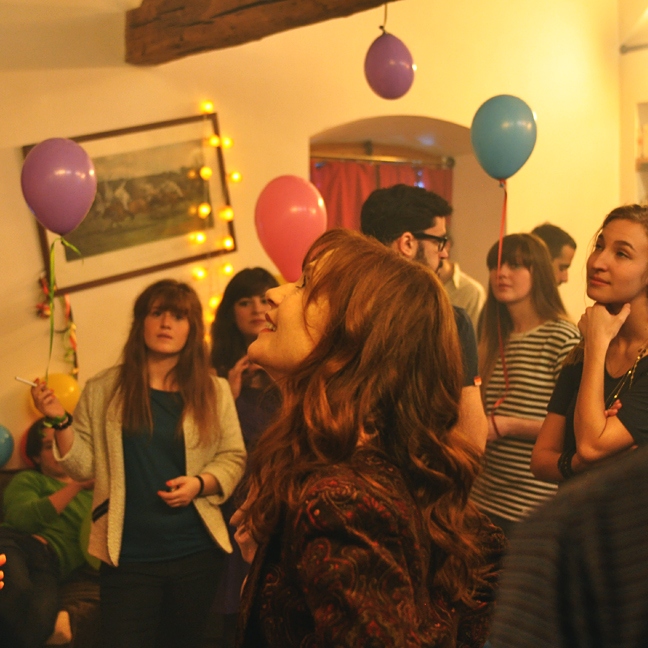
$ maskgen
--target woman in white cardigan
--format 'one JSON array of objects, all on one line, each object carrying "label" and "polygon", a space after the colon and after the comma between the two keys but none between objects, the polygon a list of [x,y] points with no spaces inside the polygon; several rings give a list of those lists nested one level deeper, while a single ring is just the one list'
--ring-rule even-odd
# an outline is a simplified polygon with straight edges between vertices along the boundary
[{"label": "woman in white cardigan", "polygon": [[123,352],[123,363],[88,380],[72,419],[45,384],[39,383],[32,391],[35,403],[55,432],[56,456],[70,475],[79,480],[96,479],[89,552],[103,561],[100,574],[102,633],[106,648],[140,648],[164,646],[198,646],[222,570],[223,554],[232,550],[219,506],[229,497],[244,472],[245,452],[233,399],[227,381],[210,376],[200,300],[188,285],[165,279],[148,287],[135,301],[133,324]]}]

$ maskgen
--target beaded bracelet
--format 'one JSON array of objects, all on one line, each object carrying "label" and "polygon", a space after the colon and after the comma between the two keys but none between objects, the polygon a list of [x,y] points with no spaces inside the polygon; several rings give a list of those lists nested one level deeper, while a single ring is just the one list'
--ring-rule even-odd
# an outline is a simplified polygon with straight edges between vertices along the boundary
[{"label": "beaded bracelet", "polygon": [[572,468],[572,460],[575,455],[575,450],[565,450],[560,456],[558,460],[557,465],[559,471],[565,480],[569,479],[575,476],[575,474]]},{"label": "beaded bracelet", "polygon": [[43,427],[51,428],[55,430],[61,430],[65,429],[71,425],[73,421],[73,417],[70,413],[66,412],[64,416],[60,417],[45,417],[42,423]]}]

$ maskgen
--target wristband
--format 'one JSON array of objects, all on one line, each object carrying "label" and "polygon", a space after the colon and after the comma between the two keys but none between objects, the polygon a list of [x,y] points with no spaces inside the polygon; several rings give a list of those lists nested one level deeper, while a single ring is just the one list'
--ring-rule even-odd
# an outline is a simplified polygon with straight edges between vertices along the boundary
[{"label": "wristband", "polygon": [[572,460],[575,455],[576,454],[574,450],[565,450],[560,456],[558,460],[557,465],[559,471],[565,480],[569,479],[575,476],[575,474],[572,468]]},{"label": "wristband", "polygon": [[70,426],[73,422],[73,418],[71,414],[66,412],[64,416],[60,417],[46,417],[43,422],[43,426],[49,428],[56,430],[61,430],[65,429]]},{"label": "wristband", "polygon": [[497,437],[498,438],[502,438],[502,436],[499,431],[499,430],[495,421],[495,417],[494,413],[491,413],[491,416],[490,416],[493,427],[494,430]]},{"label": "wristband", "polygon": [[203,494],[204,487],[205,486],[203,478],[199,475],[195,475],[195,477],[199,480],[200,484],[200,489],[196,496],[197,497]]}]

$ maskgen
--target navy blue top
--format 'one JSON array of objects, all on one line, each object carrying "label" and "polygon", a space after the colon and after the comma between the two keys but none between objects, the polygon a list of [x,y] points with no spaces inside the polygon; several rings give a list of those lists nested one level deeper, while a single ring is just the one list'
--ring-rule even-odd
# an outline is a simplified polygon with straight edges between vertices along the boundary
[{"label": "navy blue top", "polygon": [[212,548],[214,544],[193,504],[185,507],[170,508],[156,492],[160,490],[167,490],[166,481],[186,474],[185,447],[183,437],[176,437],[176,430],[182,414],[183,404],[178,392],[167,392],[150,389],[153,432],[129,433],[123,432],[123,445],[126,491],[125,511],[120,558],[120,562],[148,562],[178,558]]}]

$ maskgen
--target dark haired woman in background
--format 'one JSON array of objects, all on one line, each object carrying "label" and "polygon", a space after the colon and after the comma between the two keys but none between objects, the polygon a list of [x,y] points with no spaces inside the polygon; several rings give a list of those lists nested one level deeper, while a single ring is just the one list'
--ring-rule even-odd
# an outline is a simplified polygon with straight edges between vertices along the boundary
[{"label": "dark haired woman in background", "polygon": [[234,396],[245,442],[249,448],[266,427],[277,406],[277,399],[266,392],[273,382],[260,367],[251,363],[246,351],[266,324],[265,314],[269,309],[265,296],[266,289],[278,286],[277,280],[265,269],[257,267],[244,269],[235,275],[225,289],[222,300],[217,309],[211,331],[212,346],[211,361],[218,375],[228,380]]},{"label": "dark haired woman in background", "polygon": [[451,304],[432,269],[403,258],[376,241],[346,230],[332,230],[321,236],[307,254],[303,278],[269,291],[268,325],[249,349],[250,356],[278,380],[283,399],[279,418],[259,439],[250,464],[251,496],[238,517],[237,538],[251,537],[260,542],[244,590],[239,626],[239,644],[246,647],[339,646],[482,646],[488,631],[493,570],[492,557],[485,557],[484,540],[497,553],[504,538],[466,500],[479,465],[477,448],[451,431],[457,420],[462,383],[460,346]]},{"label": "dark haired woman in background", "polygon": [[[212,344],[211,361],[219,376],[228,379],[233,393],[243,436],[248,452],[253,448],[256,441],[269,424],[279,405],[279,394],[272,380],[264,370],[250,361],[247,355],[248,346],[256,339],[260,331],[266,327],[265,315],[270,309],[265,296],[266,290],[278,286],[277,280],[266,270],[260,267],[242,269],[232,278],[225,289],[222,300],[217,309],[211,331]],[[230,537],[233,543],[233,553],[226,557],[225,577],[221,583],[213,610],[213,617],[221,616],[221,620],[211,631],[224,648],[233,645],[237,616],[240,604],[241,587],[250,567],[243,559],[238,546],[233,541],[234,529],[230,527]],[[246,497],[242,491],[237,491],[236,495],[224,504],[223,512],[227,522],[236,510],[237,501]]]},{"label": "dark haired woman in background", "polygon": [[210,375],[201,304],[194,290],[186,284],[164,279],[148,287],[135,301],[132,326],[123,353],[123,363],[88,380],[72,419],[44,383],[31,389],[36,405],[53,427],[62,467],[78,480],[96,478],[89,552],[102,561],[100,576],[102,637],[107,648],[197,647],[223,569],[224,553],[232,550],[220,506],[231,495],[244,470],[245,452],[229,384]]},{"label": "dark haired woman in background", "polygon": [[555,482],[562,481],[633,448],[648,443],[648,208],[639,205],[628,205],[614,209],[605,219],[596,237],[595,245],[587,261],[587,296],[596,302],[584,312],[579,324],[584,340],[568,357],[550,402],[548,414],[533,452],[532,469],[537,478]]},{"label": "dark haired woman in background", "polygon": [[[531,234],[512,234],[504,237],[502,244],[501,267],[498,274],[498,242],[490,249],[487,259],[490,276],[488,295],[482,317],[483,322],[479,347],[480,369],[485,407],[489,422],[489,441],[486,448],[484,469],[476,481],[472,496],[479,508],[507,533],[536,506],[555,493],[556,487],[535,479],[530,470],[531,453],[546,414],[547,406],[564,360],[571,348],[579,342],[579,332],[575,325],[569,322],[557,288],[547,246],[536,236]],[[505,360],[503,365],[501,354],[502,347]]]}]

